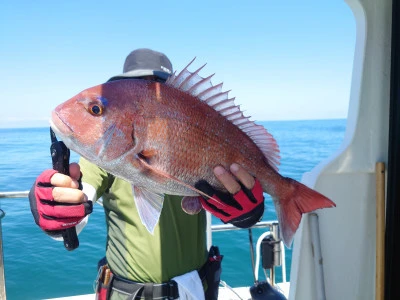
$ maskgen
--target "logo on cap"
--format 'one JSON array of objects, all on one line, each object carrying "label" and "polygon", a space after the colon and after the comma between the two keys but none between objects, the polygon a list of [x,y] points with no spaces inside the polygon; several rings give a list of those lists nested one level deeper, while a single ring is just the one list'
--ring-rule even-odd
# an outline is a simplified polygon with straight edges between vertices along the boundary
[{"label": "logo on cap", "polygon": [[172,71],[167,68],[163,66],[161,66],[161,69],[166,72],[170,74],[171,72]]}]

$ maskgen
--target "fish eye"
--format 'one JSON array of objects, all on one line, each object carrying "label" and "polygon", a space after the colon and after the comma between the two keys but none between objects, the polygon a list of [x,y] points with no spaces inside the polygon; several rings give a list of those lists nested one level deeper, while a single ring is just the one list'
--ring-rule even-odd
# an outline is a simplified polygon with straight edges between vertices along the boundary
[{"label": "fish eye", "polygon": [[89,105],[88,109],[91,114],[95,116],[100,116],[103,112],[103,107],[100,105],[96,104],[93,104]]}]

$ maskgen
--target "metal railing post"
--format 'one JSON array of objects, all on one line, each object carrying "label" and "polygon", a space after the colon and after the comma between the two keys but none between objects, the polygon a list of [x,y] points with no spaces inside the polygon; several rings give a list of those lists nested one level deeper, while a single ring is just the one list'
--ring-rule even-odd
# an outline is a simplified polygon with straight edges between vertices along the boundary
[{"label": "metal railing post", "polygon": [[3,250],[2,229],[2,219],[5,215],[4,211],[1,208],[0,210],[0,299],[6,299],[5,277],[4,273],[4,269]]}]

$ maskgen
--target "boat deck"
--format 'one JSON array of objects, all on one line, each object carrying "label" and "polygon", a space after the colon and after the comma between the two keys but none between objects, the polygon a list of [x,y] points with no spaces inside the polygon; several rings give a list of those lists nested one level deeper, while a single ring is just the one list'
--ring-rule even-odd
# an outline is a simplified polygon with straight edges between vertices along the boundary
[{"label": "boat deck", "polygon": [[[231,289],[227,287],[220,287],[219,292],[219,299],[224,300],[250,300],[251,298],[249,291],[249,287],[239,287]],[[48,299],[46,300],[91,300],[95,299],[95,294],[84,294],[86,295],[81,295],[65,297]],[[276,284],[280,291],[288,298],[290,283],[286,282],[287,283],[280,283]]]}]

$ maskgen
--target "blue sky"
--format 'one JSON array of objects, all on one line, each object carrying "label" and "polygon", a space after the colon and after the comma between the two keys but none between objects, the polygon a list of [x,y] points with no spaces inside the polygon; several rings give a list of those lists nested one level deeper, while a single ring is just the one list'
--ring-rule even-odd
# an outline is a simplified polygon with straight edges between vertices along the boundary
[{"label": "blue sky", "polygon": [[193,69],[207,62],[201,74],[205,76],[214,73],[213,84],[224,82],[224,89],[232,90],[229,95],[236,97],[236,102],[254,120],[286,120],[346,118],[347,114],[355,40],[355,20],[349,7],[343,0],[321,1],[313,0],[301,1],[158,1],[18,1],[4,0],[1,5],[0,16],[0,94],[2,106],[0,113],[0,127],[47,125],[51,110],[57,105],[86,88],[96,85],[121,72],[125,56],[134,48],[147,47],[166,53],[173,63],[175,70],[181,70],[192,58],[197,57]]}]

